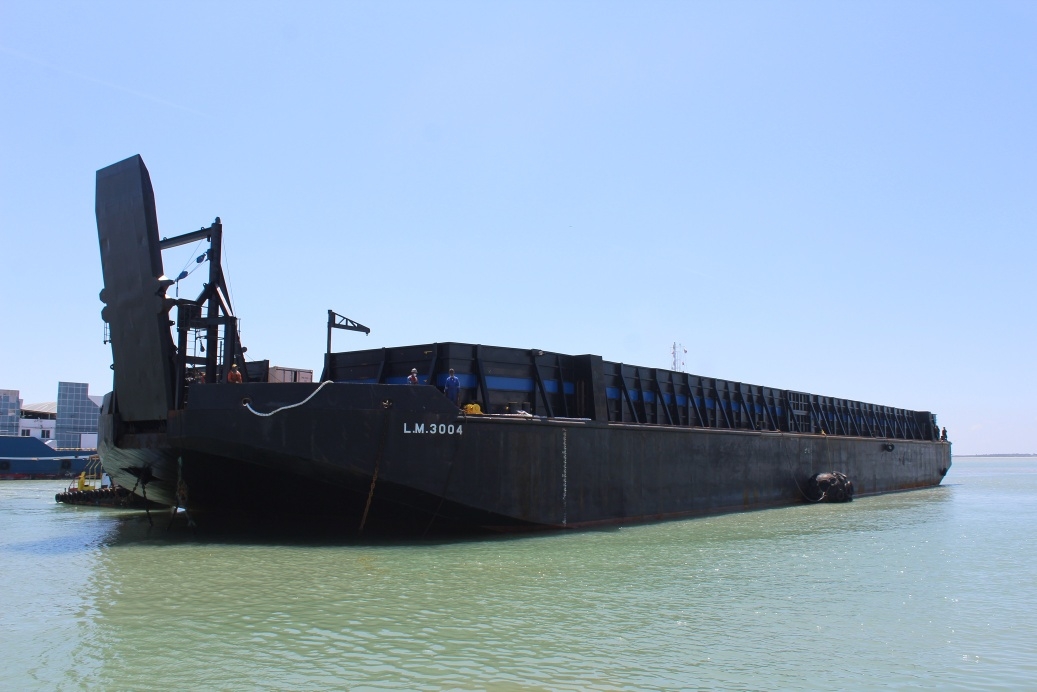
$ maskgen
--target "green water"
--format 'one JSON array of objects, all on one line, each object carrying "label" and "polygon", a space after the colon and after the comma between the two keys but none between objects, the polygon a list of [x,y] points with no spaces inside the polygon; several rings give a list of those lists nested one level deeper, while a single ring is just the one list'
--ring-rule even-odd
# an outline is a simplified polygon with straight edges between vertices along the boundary
[{"label": "green water", "polygon": [[151,530],[141,513],[57,505],[53,499],[62,482],[18,481],[0,483],[0,688],[5,689],[457,689],[545,690],[974,688],[1037,688],[1037,460],[967,459],[956,461],[942,488],[857,500],[848,505],[815,505],[611,530],[448,542],[362,543],[347,538],[298,540],[259,534],[193,532],[180,525],[168,532],[164,515]]}]

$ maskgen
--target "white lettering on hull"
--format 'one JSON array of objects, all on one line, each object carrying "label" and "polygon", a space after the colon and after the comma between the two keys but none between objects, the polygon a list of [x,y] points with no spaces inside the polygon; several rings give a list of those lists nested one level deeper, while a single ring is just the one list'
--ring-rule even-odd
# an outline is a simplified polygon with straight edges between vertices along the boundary
[{"label": "white lettering on hull", "polygon": [[440,424],[409,423],[405,422],[403,425],[403,434],[410,434],[447,435],[463,435],[463,425],[447,424],[440,423]]}]

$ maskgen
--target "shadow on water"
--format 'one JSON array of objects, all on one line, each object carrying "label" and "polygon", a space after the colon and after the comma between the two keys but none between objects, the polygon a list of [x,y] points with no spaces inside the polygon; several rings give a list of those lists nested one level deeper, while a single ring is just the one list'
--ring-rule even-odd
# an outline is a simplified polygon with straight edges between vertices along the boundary
[{"label": "shadow on water", "polygon": [[668,527],[676,531],[705,529],[705,523],[725,522],[731,528],[742,527],[746,538],[777,537],[789,534],[804,536],[844,533],[849,529],[882,529],[886,524],[886,517],[896,515],[902,528],[905,514],[919,522],[926,521],[926,513],[912,512],[912,508],[924,506],[936,508],[952,498],[955,483],[928,489],[863,497],[846,504],[802,504],[775,508],[636,523],[615,524],[577,529],[547,529],[509,532],[475,531],[442,531],[422,535],[411,532],[358,532],[357,527],[340,520],[242,514],[238,515],[217,514],[194,516],[191,523],[182,511],[171,519],[167,511],[151,512],[151,523],[144,512],[122,512],[109,518],[110,528],[101,541],[105,546],[207,544],[302,547],[424,547],[473,543],[507,543],[554,537],[615,533],[624,530],[649,530]]},{"label": "shadow on water", "polygon": [[473,543],[522,541],[535,537],[566,535],[569,531],[551,530],[499,533],[486,531],[438,532],[423,536],[412,533],[366,531],[359,535],[356,527],[334,520],[236,515],[206,515],[193,518],[193,526],[181,512],[170,521],[168,512],[152,513],[152,523],[143,512],[121,515],[103,544],[113,547],[150,544],[158,546],[189,543],[210,544],[300,547],[390,547],[450,545]]}]

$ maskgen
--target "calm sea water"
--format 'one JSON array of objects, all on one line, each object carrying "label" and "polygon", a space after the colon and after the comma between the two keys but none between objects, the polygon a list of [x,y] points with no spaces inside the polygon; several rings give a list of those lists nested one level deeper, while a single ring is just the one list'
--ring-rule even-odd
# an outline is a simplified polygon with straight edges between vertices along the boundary
[{"label": "calm sea water", "polygon": [[856,500],[850,505],[816,505],[601,531],[446,542],[375,544],[346,539],[301,541],[269,536],[166,530],[164,517],[151,530],[141,513],[57,505],[53,498],[63,482],[15,481],[0,484],[0,689],[252,689],[561,690],[958,688],[962,689],[1037,688],[1037,459],[957,459],[942,488]]}]

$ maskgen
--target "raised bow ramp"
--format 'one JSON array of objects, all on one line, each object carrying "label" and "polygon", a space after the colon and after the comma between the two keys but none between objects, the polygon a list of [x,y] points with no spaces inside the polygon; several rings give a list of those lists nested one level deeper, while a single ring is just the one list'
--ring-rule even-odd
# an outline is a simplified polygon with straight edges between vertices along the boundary
[{"label": "raised bow ramp", "polygon": [[114,388],[118,395],[118,408],[123,421],[164,421],[174,406],[175,351],[171,336],[165,290],[170,282],[164,276],[153,188],[147,168],[138,154],[97,171],[95,207],[104,284],[100,297],[103,303],[102,318],[109,324],[114,366]]}]

